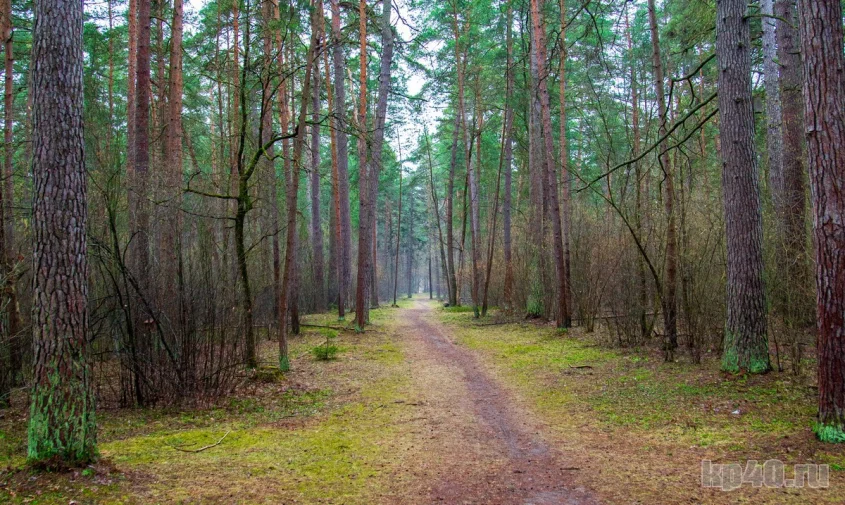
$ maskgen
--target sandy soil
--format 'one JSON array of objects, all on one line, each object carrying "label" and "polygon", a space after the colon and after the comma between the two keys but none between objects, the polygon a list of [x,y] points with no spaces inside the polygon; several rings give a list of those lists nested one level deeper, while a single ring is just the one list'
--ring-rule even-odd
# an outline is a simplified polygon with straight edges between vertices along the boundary
[{"label": "sandy soil", "polygon": [[433,317],[431,304],[416,302],[412,308],[403,311],[399,328],[411,366],[414,382],[419,389],[421,414],[427,421],[419,427],[429,432],[435,454],[428,455],[417,470],[425,488],[418,497],[419,503],[548,505],[555,504],[594,504],[599,503],[589,491],[572,484],[571,473],[580,470],[571,464],[572,459],[549,443],[538,428],[539,424],[527,413],[518,410],[506,391],[480,366],[472,352],[455,344],[446,331]]}]

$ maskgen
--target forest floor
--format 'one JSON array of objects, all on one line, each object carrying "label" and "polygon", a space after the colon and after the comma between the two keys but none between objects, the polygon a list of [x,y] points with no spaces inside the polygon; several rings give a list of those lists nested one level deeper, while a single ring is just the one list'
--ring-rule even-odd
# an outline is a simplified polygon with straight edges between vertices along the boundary
[{"label": "forest floor", "polygon": [[[447,308],[422,298],[400,301],[400,308],[382,308],[372,311],[373,324],[365,333],[341,332],[337,360],[316,362],[310,350],[326,340],[319,328],[309,327],[292,341],[292,371],[282,377],[266,369],[241,386],[236,395],[204,408],[109,410],[99,412],[101,463],[76,473],[38,473],[24,466],[26,413],[22,408],[0,412],[0,503],[154,503],[521,504],[842,503],[845,499],[845,447],[818,444],[810,431],[816,398],[811,379],[777,372],[760,377],[736,377],[720,373],[713,357],[701,365],[666,363],[649,350],[611,349],[601,344],[601,333],[585,334],[579,329],[560,334],[552,326],[487,318],[478,321],[462,308]],[[730,492],[701,486],[701,460],[725,463],[779,459],[787,465],[787,478],[794,463],[829,463],[830,487],[823,489],[755,488],[750,483]],[[340,326],[333,315],[306,317],[309,324]],[[266,341],[261,356],[268,365],[275,362],[276,344]],[[179,450],[211,446],[196,453]]]}]

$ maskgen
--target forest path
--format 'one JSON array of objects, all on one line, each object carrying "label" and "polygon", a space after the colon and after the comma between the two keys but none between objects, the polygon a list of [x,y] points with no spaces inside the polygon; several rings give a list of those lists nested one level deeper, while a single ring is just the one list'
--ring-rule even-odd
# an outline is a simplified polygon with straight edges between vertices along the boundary
[{"label": "forest path", "polygon": [[599,502],[584,489],[572,486],[568,473],[575,469],[568,467],[564,455],[543,438],[539,430],[528,414],[520,410],[501,386],[479,363],[473,352],[456,344],[433,312],[435,304],[419,300],[412,307],[401,312],[399,328],[408,347],[407,352],[422,401],[421,406],[429,422],[430,435],[438,448],[439,457],[434,460],[436,468],[421,469],[431,482],[428,487],[430,502],[451,504],[591,505]]}]

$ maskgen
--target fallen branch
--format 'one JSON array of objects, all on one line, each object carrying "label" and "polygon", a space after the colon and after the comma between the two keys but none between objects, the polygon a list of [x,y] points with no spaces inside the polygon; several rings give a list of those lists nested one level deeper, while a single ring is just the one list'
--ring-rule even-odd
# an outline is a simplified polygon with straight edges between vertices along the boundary
[{"label": "fallen branch", "polygon": [[568,368],[575,369],[593,369],[593,366],[587,365],[578,365],[576,366],[571,366]]},{"label": "fallen branch", "polygon": [[307,327],[318,328],[331,329],[341,331],[348,331],[352,330],[352,328],[346,327],[339,327],[324,325],[310,324],[300,323],[301,328],[302,327]]},{"label": "fallen branch", "polygon": [[221,444],[226,437],[232,432],[229,430],[215,443],[196,449],[188,449],[182,448],[175,446],[170,446],[174,449],[183,452],[194,453],[198,453],[217,446]]}]

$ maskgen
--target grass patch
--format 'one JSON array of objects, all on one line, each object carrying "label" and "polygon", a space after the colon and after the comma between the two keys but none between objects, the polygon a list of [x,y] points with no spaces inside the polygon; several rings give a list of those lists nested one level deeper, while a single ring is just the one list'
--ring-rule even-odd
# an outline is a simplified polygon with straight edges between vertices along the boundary
[{"label": "grass patch", "polygon": [[[548,423],[555,437],[591,462],[585,464],[609,469],[584,476],[584,483],[622,501],[674,503],[701,499],[699,464],[702,459],[733,461],[779,459],[787,463],[829,462],[834,468],[845,468],[845,451],[841,445],[819,444],[810,430],[816,411],[815,389],[785,373],[772,373],[761,376],[731,376],[720,372],[718,358],[712,357],[702,365],[663,362],[657,352],[613,349],[600,345],[601,339],[575,328],[561,334],[551,325],[525,323],[478,325],[469,314],[444,311],[435,312],[460,343],[478,352],[489,367],[532,410]],[[836,502],[835,496],[818,496],[808,500],[806,490],[777,498],[772,503]],[[756,490],[744,488],[733,493],[707,495],[707,503],[728,503]],[[831,486],[845,485],[842,475],[832,470]],[[663,476],[644,481],[643,475]],[[637,486],[622,486],[626,483],[638,482]]]},{"label": "grass patch", "polygon": [[[304,327],[304,334],[290,338],[291,372],[280,373],[274,363],[279,353],[274,342],[263,342],[260,351],[261,366],[250,374],[236,394],[203,408],[105,410],[98,413],[100,450],[113,471],[89,470],[75,474],[32,474],[23,467],[26,423],[10,415],[0,420],[0,469],[0,497],[2,503],[66,504],[73,500],[82,503],[173,503],[194,502],[371,504],[406,487],[410,476],[404,471],[420,442],[403,430],[401,419],[409,414],[406,405],[414,395],[400,341],[391,330],[397,310],[384,308],[373,310],[373,330],[358,336],[333,329]],[[328,344],[344,351],[325,363],[315,363],[313,351]],[[307,317],[307,323],[341,327],[335,313]],[[195,449],[213,444],[229,433],[220,444],[197,453],[187,453],[177,449]]]}]

